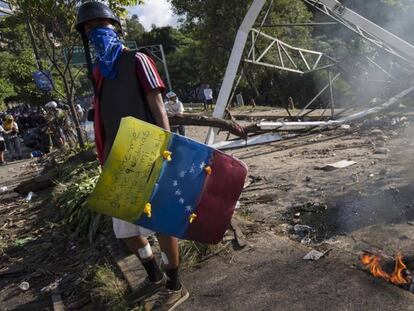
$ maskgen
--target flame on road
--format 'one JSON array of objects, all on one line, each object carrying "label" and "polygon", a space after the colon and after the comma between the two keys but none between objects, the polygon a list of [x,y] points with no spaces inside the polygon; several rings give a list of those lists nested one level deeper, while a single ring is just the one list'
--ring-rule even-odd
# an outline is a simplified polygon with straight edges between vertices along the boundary
[{"label": "flame on road", "polygon": [[402,258],[404,257],[400,254],[397,254],[395,258],[395,267],[393,272],[391,275],[384,271],[381,266],[381,259],[378,255],[370,254],[366,253],[361,256],[361,262],[370,270],[371,274],[377,277],[382,278],[396,285],[401,285],[409,283],[411,281],[403,274],[407,269],[406,265],[404,264]]}]

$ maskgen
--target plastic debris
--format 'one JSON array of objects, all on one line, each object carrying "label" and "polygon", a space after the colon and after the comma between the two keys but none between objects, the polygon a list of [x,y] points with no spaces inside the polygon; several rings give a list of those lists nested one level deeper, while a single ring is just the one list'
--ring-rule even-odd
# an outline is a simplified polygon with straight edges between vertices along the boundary
[{"label": "plastic debris", "polygon": [[40,151],[35,151],[31,152],[31,156],[30,154],[31,158],[33,158],[42,157],[43,155],[44,154]]},{"label": "plastic debris", "polygon": [[293,229],[296,234],[305,234],[313,231],[313,230],[310,226],[304,225],[300,225],[298,224],[294,226]]},{"label": "plastic debris", "polygon": [[35,192],[29,192],[26,197],[25,200],[26,202],[30,202],[32,200],[34,193]]},{"label": "plastic debris", "polygon": [[323,257],[326,254],[315,250],[312,250],[302,258],[305,260],[316,261]]},{"label": "plastic debris", "polygon": [[331,171],[337,169],[342,169],[356,164],[358,162],[353,161],[343,160],[338,162],[330,164],[329,164],[321,168],[323,170],[327,171]]},{"label": "plastic debris", "polygon": [[6,192],[8,189],[8,187],[6,186],[4,186],[0,188],[1,193],[2,192]]},{"label": "plastic debris", "polygon": [[30,284],[28,282],[24,281],[25,282],[20,283],[19,287],[22,291],[26,291],[30,288]]}]

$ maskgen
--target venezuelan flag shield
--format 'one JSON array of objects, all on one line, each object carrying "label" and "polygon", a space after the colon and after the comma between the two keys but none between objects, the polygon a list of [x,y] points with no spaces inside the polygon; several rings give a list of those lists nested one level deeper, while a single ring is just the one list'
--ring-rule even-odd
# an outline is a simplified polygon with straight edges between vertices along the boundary
[{"label": "venezuelan flag shield", "polygon": [[230,222],[237,201],[241,193],[247,173],[247,166],[237,159],[185,137],[165,131],[158,127],[132,117],[122,118],[118,133],[97,184],[92,194],[88,197],[87,204],[95,211],[134,223],[159,233],[175,236],[179,238],[214,244],[221,240]]}]

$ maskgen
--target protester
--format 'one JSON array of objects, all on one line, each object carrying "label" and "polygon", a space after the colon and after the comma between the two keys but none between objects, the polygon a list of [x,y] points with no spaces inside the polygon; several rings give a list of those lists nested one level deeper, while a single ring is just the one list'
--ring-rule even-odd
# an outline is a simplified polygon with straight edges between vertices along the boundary
[{"label": "protester", "polygon": [[204,104],[204,109],[207,110],[208,110],[209,106],[213,109],[213,91],[208,84],[207,84],[204,90],[204,95],[205,99]]},{"label": "protester", "polygon": [[19,132],[19,128],[12,115],[6,115],[5,120],[3,125],[5,142],[6,143],[7,149],[10,153],[11,158],[15,160],[21,160],[22,156],[20,144],[20,137],[18,136]]},{"label": "protester", "polygon": [[[94,70],[95,94],[94,104],[95,112],[94,119],[95,137],[99,160],[103,164],[111,148],[118,130],[120,122],[123,117],[130,116],[152,123],[167,130],[170,128],[161,93],[166,89],[152,59],[143,53],[129,51],[124,47],[119,38],[119,29],[122,33],[120,21],[106,5],[100,2],[86,2],[79,7],[76,29],[81,33],[85,46],[85,50],[89,51],[89,42],[93,45],[97,57]],[[172,310],[188,298],[189,294],[181,282],[179,276],[179,253],[177,239],[173,237],[157,234],[161,250],[161,256],[166,276],[162,273],[153,253],[150,245],[145,237],[147,230],[136,225],[114,218],[113,226],[116,237],[123,240],[127,246],[140,260],[148,275],[134,294],[136,301],[142,301],[151,296],[155,297],[144,301],[145,310]]]},{"label": "protester", "polygon": [[48,131],[49,135],[50,135],[53,146],[60,148],[65,147],[65,138],[64,131],[66,114],[62,110],[58,108],[58,104],[52,100],[45,105],[46,112],[46,116]]},{"label": "protester", "polygon": [[[182,103],[174,92],[170,92],[166,94],[167,100],[165,104],[166,111],[169,117],[170,116],[183,116],[184,111],[184,107]],[[171,126],[171,131],[175,133],[179,133],[180,135],[185,136],[185,127],[182,125],[178,125],[176,126]]]}]

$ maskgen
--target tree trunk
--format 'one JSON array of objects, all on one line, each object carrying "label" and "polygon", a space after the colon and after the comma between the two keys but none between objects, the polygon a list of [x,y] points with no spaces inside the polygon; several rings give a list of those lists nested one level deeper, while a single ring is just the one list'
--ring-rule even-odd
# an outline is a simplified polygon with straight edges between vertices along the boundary
[{"label": "tree trunk", "polygon": [[80,124],[74,105],[73,97],[71,93],[70,91],[69,93],[69,86],[67,85],[67,81],[64,81],[65,85],[65,90],[66,96],[70,110],[73,122],[75,126],[76,131],[79,144],[82,149],[85,148],[85,145],[82,133],[80,126]]}]

